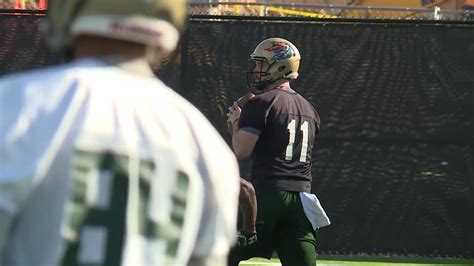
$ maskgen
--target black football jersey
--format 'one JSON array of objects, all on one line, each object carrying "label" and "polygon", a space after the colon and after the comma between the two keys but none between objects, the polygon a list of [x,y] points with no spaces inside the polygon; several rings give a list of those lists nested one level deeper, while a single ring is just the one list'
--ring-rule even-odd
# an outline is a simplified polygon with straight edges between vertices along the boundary
[{"label": "black football jersey", "polygon": [[257,189],[273,188],[291,191],[302,191],[309,192],[311,188],[311,166],[312,152],[315,140],[315,135],[319,133],[320,121],[319,116],[313,105],[299,94],[292,90],[277,88],[258,95],[243,108],[239,123],[239,127],[243,130],[260,135],[252,154],[252,180]]}]

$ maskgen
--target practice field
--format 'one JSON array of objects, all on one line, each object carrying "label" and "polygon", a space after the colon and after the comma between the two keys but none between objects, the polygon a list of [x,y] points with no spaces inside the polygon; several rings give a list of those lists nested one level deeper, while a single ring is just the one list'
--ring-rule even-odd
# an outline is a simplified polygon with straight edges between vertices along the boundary
[{"label": "practice field", "polygon": [[[344,266],[348,265],[353,266],[474,266],[474,259],[458,259],[436,258],[412,257],[364,257],[338,256],[337,258],[323,259],[318,259],[317,264],[319,266],[335,266],[339,265]],[[281,265],[278,259],[267,260],[265,259],[255,258],[250,260],[241,262],[240,266],[277,266]]]}]

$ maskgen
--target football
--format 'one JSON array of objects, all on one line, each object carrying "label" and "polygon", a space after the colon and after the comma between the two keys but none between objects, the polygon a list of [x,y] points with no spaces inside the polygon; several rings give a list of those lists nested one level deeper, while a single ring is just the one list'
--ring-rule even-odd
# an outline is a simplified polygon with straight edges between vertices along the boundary
[{"label": "football", "polygon": [[256,95],[252,92],[248,92],[237,100],[237,104],[238,104],[240,108],[242,108],[247,104],[249,100],[254,98],[255,96]]},{"label": "football", "polygon": [[[241,97],[236,101],[240,108],[243,109],[248,102],[250,100],[254,98],[255,98],[255,93],[251,92],[247,92],[246,94]],[[232,137],[233,131],[233,127],[232,123],[228,122],[227,124],[228,128],[228,131]]]}]

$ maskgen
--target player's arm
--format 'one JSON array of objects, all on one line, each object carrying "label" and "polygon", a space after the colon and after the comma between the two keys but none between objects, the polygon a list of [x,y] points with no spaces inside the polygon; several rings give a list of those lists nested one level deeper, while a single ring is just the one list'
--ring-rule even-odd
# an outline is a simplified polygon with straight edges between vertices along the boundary
[{"label": "player's arm", "polygon": [[238,159],[242,159],[248,157],[252,152],[260,136],[254,133],[245,130],[241,130],[238,126],[238,125],[233,126],[235,127],[232,139],[232,143],[233,149],[235,154]]},{"label": "player's arm", "polygon": [[241,177],[240,181],[239,206],[243,216],[243,220],[242,229],[243,233],[247,235],[256,234],[256,228],[257,204],[255,189],[251,183],[242,178]]},{"label": "player's arm", "polygon": [[264,106],[256,100],[251,100],[245,107],[243,111],[236,102],[229,109],[228,118],[228,122],[232,124],[232,147],[237,158],[240,159],[247,157],[251,154],[255,147],[255,146],[259,139],[260,133],[263,129],[265,124],[265,113]]}]

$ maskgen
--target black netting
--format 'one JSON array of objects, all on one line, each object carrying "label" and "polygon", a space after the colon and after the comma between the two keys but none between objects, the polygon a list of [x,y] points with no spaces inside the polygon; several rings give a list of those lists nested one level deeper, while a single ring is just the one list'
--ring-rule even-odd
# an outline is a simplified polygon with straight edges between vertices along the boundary
[{"label": "black netting", "polygon": [[[474,25],[449,24],[370,22],[264,21],[193,18],[177,52],[170,56],[158,73],[163,80],[175,88],[201,110],[227,139],[225,116],[228,106],[246,91],[245,74],[248,56],[257,43],[265,38],[277,36],[289,39],[298,47],[302,55],[300,78],[292,86],[315,104],[320,113],[323,125],[316,145],[313,189],[318,195],[334,224],[318,232],[318,252],[325,254],[411,254],[474,257]],[[41,66],[55,61],[55,56],[46,52],[41,44],[37,28],[40,18],[3,16],[0,20],[0,75],[16,70]]]},{"label": "black netting", "polygon": [[39,29],[41,21],[41,17],[5,15],[0,15],[0,76],[7,73],[14,71],[33,68],[51,64],[57,61],[59,57],[54,55],[46,50],[44,47]]}]

